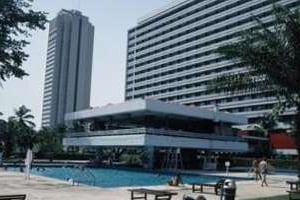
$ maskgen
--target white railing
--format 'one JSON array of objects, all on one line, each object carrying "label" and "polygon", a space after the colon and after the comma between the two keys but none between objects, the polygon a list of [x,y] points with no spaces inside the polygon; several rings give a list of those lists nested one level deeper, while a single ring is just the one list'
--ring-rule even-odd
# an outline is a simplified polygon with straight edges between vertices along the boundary
[{"label": "white railing", "polygon": [[73,185],[85,184],[95,186],[96,182],[96,178],[94,174],[89,170],[91,169],[86,168],[82,166],[83,167],[78,167],[73,169],[72,182]]},{"label": "white railing", "polygon": [[67,139],[68,138],[77,137],[89,137],[102,136],[123,135],[147,134],[150,135],[172,136],[179,137],[195,138],[204,139],[216,140],[227,141],[244,141],[243,139],[236,136],[216,135],[218,134],[210,133],[212,134],[206,133],[200,133],[192,132],[177,130],[171,130],[160,128],[162,129],[152,128],[131,128],[133,129],[128,129],[108,130],[104,130],[98,131],[70,133],[66,134]]}]

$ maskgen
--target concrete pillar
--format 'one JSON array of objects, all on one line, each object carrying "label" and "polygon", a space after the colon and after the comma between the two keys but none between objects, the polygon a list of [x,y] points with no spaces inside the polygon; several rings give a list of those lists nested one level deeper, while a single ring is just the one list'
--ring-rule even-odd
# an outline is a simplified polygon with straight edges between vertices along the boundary
[{"label": "concrete pillar", "polygon": [[205,166],[207,170],[216,170],[217,165],[217,161],[216,157],[213,153],[213,151],[209,151],[208,149],[206,158],[206,162]]},{"label": "concrete pillar", "polygon": [[101,147],[96,147],[95,159],[96,163],[100,163],[98,164],[102,163],[103,157],[103,148]]},{"label": "concrete pillar", "polygon": [[154,167],[154,150],[155,150],[153,146],[147,146],[145,147],[144,148],[144,152],[142,156],[143,167],[147,169],[153,169]]}]

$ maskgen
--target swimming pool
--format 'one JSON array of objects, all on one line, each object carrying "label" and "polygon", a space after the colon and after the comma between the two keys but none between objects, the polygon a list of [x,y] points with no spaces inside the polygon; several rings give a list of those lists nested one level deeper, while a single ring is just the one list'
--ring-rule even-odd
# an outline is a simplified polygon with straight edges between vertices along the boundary
[{"label": "swimming pool", "polygon": [[[82,173],[82,169],[78,168],[52,167],[43,167],[41,168],[32,168],[31,173],[35,175],[45,176],[59,179],[64,180],[72,180],[77,181],[81,183],[89,185],[93,185],[101,187],[120,187],[141,186],[164,185],[175,174],[165,173],[150,172],[135,170],[114,169],[100,168],[85,168]],[[184,183],[201,182],[205,183],[218,181],[222,177],[201,175],[182,175],[182,179]],[[15,168],[14,170],[19,170]]]}]

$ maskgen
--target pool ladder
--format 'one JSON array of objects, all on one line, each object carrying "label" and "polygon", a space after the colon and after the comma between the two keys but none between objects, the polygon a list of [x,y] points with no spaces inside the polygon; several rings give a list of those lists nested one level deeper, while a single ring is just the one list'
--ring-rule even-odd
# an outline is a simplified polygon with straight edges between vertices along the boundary
[{"label": "pool ladder", "polygon": [[94,174],[92,173],[90,169],[82,167],[77,167],[73,169],[74,171],[71,177],[72,186],[73,185],[85,184],[95,186],[96,182],[96,178]]},{"label": "pool ladder", "polygon": [[183,161],[181,152],[179,148],[169,148],[168,150],[167,148],[165,155],[164,160],[162,164],[162,168],[164,169],[173,170],[183,169]]}]

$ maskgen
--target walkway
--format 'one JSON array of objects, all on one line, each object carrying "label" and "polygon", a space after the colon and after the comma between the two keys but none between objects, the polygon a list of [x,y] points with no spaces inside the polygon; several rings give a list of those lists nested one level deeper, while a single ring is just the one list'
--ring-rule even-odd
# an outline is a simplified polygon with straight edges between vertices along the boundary
[{"label": "walkway", "polygon": [[[24,175],[17,172],[0,171],[0,194],[27,194],[27,200],[55,200],[59,199],[66,200],[80,200],[84,199],[91,200],[130,200],[130,193],[126,190],[129,188],[105,188],[85,186],[72,186],[63,181],[44,177],[32,176],[30,180],[24,180]],[[285,183],[286,180],[294,179],[293,177],[285,176],[272,176],[270,177],[269,187],[261,187],[260,184],[254,181],[241,181],[237,183],[237,199],[245,199],[259,197],[265,197],[286,194],[288,187]],[[161,186],[156,186],[148,188],[176,190],[179,194],[174,200],[182,200],[183,193],[195,197],[200,194],[191,192],[190,186],[177,187]],[[205,193],[203,195],[210,200],[218,200],[221,198],[213,194],[213,189],[205,188]]]}]

